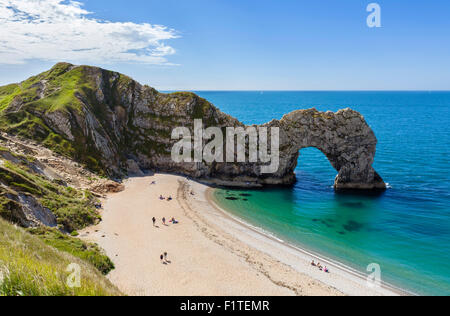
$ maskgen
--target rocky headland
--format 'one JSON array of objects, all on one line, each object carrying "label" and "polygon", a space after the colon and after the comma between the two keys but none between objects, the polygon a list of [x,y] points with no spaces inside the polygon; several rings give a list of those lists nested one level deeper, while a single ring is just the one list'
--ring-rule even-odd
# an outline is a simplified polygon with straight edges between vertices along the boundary
[{"label": "rocky headland", "polygon": [[177,163],[171,159],[171,149],[176,141],[171,139],[171,131],[178,126],[193,128],[194,119],[202,119],[205,128],[212,126],[225,127],[246,127],[236,119],[222,112],[207,101],[190,92],[164,94],[121,74],[93,67],[59,63],[50,70],[20,83],[0,88],[0,130],[6,133],[33,140],[61,155],[77,161],[98,175],[119,179],[130,174],[140,174],[142,170],[154,170],[180,174],[219,185],[240,186],[291,185],[296,181],[294,172],[301,148],[316,147],[324,153],[338,174],[335,180],[335,189],[386,189],[385,183],[372,167],[376,149],[377,139],[361,114],[350,109],[341,110],[336,113],[318,111],[314,109],[296,111],[262,126],[280,128],[280,166],[274,174],[261,174],[261,163],[227,163],[207,162]]}]

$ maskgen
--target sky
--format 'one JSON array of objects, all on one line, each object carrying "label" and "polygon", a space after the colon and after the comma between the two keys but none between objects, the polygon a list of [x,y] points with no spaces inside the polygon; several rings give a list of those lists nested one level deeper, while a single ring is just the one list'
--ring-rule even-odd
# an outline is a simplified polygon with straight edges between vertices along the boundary
[{"label": "sky", "polygon": [[[48,69],[54,64],[61,61],[98,66],[126,74],[141,82],[162,90],[450,90],[450,0],[182,0],[83,0],[75,1],[53,0],[0,0],[0,85],[17,82]],[[367,5],[376,2],[381,9],[381,28],[367,26]]]}]

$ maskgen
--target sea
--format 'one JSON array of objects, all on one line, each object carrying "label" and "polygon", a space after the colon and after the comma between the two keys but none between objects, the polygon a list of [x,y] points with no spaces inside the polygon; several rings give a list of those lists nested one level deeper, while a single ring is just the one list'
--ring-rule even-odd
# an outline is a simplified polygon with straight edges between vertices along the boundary
[{"label": "sea", "polygon": [[428,91],[404,92],[400,91],[194,91],[199,95],[211,102],[223,111],[248,124],[259,124],[280,118],[285,114],[295,110],[313,108],[323,111],[351,108],[361,113],[376,134],[378,141],[374,167],[388,185],[388,190],[382,194],[339,194],[332,189],[337,173],[322,153],[314,148],[302,149],[296,170],[297,182],[292,188],[274,188],[259,190],[239,190],[217,189],[214,194],[215,201],[233,216],[286,243],[302,248],[339,263],[366,275],[372,274],[374,266],[379,267],[382,281],[417,295],[450,295],[450,92]]}]

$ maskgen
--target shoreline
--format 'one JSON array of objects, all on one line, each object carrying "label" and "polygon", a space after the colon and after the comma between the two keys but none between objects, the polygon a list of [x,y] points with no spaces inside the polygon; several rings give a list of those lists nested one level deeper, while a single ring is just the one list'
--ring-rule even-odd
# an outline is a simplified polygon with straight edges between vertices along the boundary
[{"label": "shoreline", "polygon": [[[242,225],[253,232],[273,241],[274,243],[278,243],[282,246],[292,249],[292,250],[300,253],[305,256],[311,257],[311,260],[315,260],[327,265],[327,267],[332,267],[341,270],[354,276],[360,279],[361,281],[366,282],[367,275],[365,275],[361,272],[338,261],[317,253],[313,251],[291,243],[281,239],[272,233],[267,231],[262,228],[252,225],[232,214],[218,204],[213,196],[215,188],[209,188],[206,193],[209,202],[219,211],[225,216],[236,222],[237,224]],[[381,288],[392,293],[387,295],[409,296],[417,296],[417,294],[411,292],[383,281],[381,281]]]},{"label": "shoreline", "polygon": [[[80,238],[98,243],[117,266],[107,277],[127,295],[200,296],[314,296],[405,295],[406,293],[384,287],[377,289],[368,289],[365,279],[329,260],[324,260],[304,250],[276,239],[235,218],[216,204],[212,198],[213,188],[185,177],[166,174],[156,174],[148,176],[130,178],[124,181],[125,190],[119,193],[109,194],[104,202],[104,208],[101,213],[103,221],[80,232]],[[153,227],[151,219],[153,217],[170,219],[173,215],[180,223]],[[331,273],[327,274],[310,265],[311,259],[318,259],[327,265]],[[168,251],[170,264],[161,264],[158,256],[164,251]],[[174,197],[171,202],[158,200],[161,194]],[[150,185],[155,180],[157,185]]]}]

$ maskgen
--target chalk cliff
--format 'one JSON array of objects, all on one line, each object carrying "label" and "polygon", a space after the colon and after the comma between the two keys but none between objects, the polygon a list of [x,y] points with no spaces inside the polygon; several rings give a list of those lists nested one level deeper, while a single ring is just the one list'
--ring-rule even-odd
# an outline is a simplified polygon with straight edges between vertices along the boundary
[{"label": "chalk cliff", "polygon": [[278,170],[271,174],[262,174],[258,163],[175,163],[171,158],[171,151],[176,140],[170,140],[173,128],[183,126],[192,129],[195,119],[202,119],[205,128],[210,126],[225,127],[245,127],[242,123],[219,110],[207,101],[192,93],[187,92],[167,94],[161,93],[150,87],[141,84],[124,75],[94,67],[82,66],[60,63],[48,71],[17,84],[0,87],[0,131],[34,140],[58,153],[78,161],[97,174],[119,178],[128,174],[140,174],[141,170],[155,170],[178,173],[218,184],[241,186],[288,185],[295,182],[294,172],[301,148],[316,147],[324,153],[338,173],[335,182],[335,189],[385,189],[385,183],[372,167],[376,149],[377,140],[373,132],[359,113],[348,109],[337,112],[319,112],[313,109],[296,111],[262,126],[267,127],[280,127],[280,164]]}]

